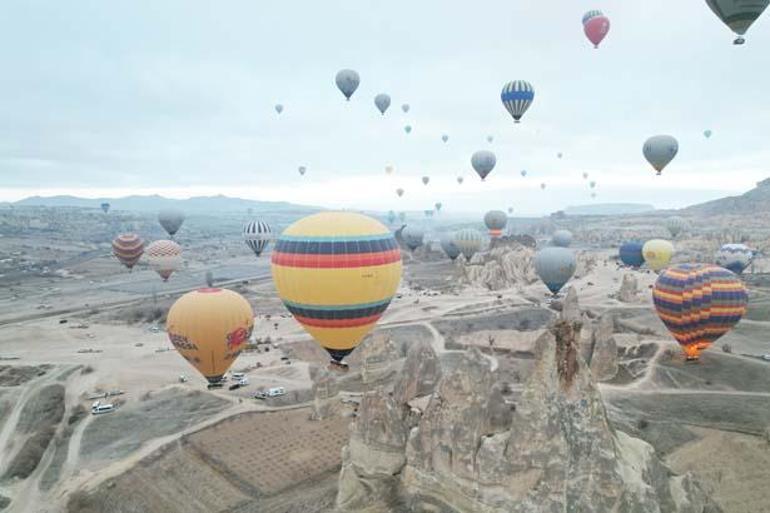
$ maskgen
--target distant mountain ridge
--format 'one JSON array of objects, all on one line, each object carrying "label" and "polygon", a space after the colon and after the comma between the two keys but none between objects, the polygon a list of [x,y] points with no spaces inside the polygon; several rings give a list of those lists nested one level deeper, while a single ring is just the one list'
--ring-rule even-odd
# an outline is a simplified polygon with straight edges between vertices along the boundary
[{"label": "distant mountain ridge", "polygon": [[222,195],[193,197],[186,199],[176,199],[168,198],[158,195],[150,195],[146,196],[136,195],[119,198],[83,198],[65,195],[48,197],[34,196],[11,203],[16,206],[35,206],[89,208],[100,208],[101,203],[108,202],[113,210],[142,211],[156,211],[166,208],[178,208],[190,213],[195,213],[233,211],[242,211],[250,208],[257,212],[316,212],[324,209],[320,207],[301,205],[284,202],[261,201],[227,197]]},{"label": "distant mountain ridge", "polygon": [[656,207],[646,204],[624,203],[607,203],[603,204],[570,206],[564,210],[565,214],[573,216],[612,215],[636,214],[654,211]]},{"label": "distant mountain ridge", "polygon": [[739,196],[731,196],[695,205],[682,209],[683,213],[695,215],[749,214],[757,212],[766,212],[770,211],[770,178],[757,183],[756,187]]}]

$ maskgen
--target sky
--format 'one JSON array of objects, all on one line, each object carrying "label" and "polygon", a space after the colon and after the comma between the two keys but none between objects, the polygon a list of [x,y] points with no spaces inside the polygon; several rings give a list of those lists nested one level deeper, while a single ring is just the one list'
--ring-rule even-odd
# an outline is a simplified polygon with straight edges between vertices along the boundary
[{"label": "sky", "polygon": [[[14,201],[30,195],[73,194],[89,198],[156,193],[175,198],[220,194],[260,200],[279,200],[336,208],[422,210],[442,201],[445,211],[468,212],[512,206],[519,215],[544,214],[572,205],[614,202],[650,203],[660,208],[673,208],[746,191],[770,174],[770,100],[770,72],[766,50],[770,45],[768,12],[750,28],[745,46],[732,46],[733,35],[701,0],[592,1],[574,0],[465,1],[411,0],[370,1],[136,0],[131,2],[8,0],[0,21],[1,100],[0,105],[0,201]],[[520,125],[515,125],[499,99],[503,84],[516,78],[532,82],[537,97]],[[669,133],[679,139],[679,155],[659,177],[644,160],[641,149],[647,136]],[[581,18],[588,9],[600,9],[611,19],[611,30],[598,51],[583,36]],[[483,184],[473,172],[469,157],[480,148],[495,151],[498,164]],[[342,67],[358,70],[362,83],[348,103],[336,88],[333,77]],[[372,98],[383,91],[394,101],[384,117],[376,110]],[[596,181],[597,199],[592,199],[583,171]],[[273,110],[276,103],[285,105],[281,116]],[[394,175],[385,175],[385,165],[394,165]],[[303,178],[296,171],[301,164],[308,168]],[[403,102],[412,106],[407,115],[400,110]],[[430,185],[422,186],[421,176],[430,176]]]}]

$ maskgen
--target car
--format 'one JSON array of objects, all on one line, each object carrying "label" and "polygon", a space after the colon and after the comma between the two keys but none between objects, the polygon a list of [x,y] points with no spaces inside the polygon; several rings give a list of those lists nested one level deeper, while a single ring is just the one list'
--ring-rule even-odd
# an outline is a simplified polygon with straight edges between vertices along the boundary
[{"label": "car", "polygon": [[102,403],[99,401],[95,401],[91,407],[91,411],[92,415],[98,415],[102,414],[111,413],[115,411],[115,405],[108,403]]},{"label": "car", "polygon": [[241,372],[232,372],[231,375],[234,380],[239,380],[243,378],[245,378],[245,373]]},{"label": "car", "polygon": [[232,383],[228,388],[228,390],[232,391],[233,390],[239,389],[241,387],[240,383]]},{"label": "car", "polygon": [[258,399],[263,399],[282,396],[286,394],[286,391],[284,387],[273,387],[266,390],[260,390],[255,393],[254,397]]},{"label": "car", "polygon": [[761,357],[762,359],[766,361],[770,361],[770,354],[763,354]]}]

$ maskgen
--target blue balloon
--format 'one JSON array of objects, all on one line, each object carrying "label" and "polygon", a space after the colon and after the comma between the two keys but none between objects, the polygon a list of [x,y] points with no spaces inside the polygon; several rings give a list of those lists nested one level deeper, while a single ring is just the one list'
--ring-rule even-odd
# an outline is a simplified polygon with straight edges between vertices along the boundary
[{"label": "blue balloon", "polygon": [[638,241],[629,241],[622,244],[619,251],[619,258],[624,265],[635,268],[641,267],[644,263],[643,252],[642,254],[643,243]]},{"label": "blue balloon", "polygon": [[533,102],[534,98],[534,89],[530,83],[520,80],[508,82],[503,88],[501,94],[501,100],[506,109],[514,119],[515,123],[519,123],[521,118]]}]

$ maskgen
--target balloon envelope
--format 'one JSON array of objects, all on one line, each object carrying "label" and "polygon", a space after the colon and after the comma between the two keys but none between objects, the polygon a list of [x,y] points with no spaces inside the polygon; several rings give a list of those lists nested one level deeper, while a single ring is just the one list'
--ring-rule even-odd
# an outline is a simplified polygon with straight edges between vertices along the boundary
[{"label": "balloon envelope", "polygon": [[404,113],[408,113],[410,109],[410,105],[408,104],[402,104],[401,108]]},{"label": "balloon envelope", "polygon": [[494,168],[496,164],[496,157],[494,153],[488,150],[481,150],[474,153],[471,158],[471,162],[472,166],[478,175],[479,175],[483,181]]},{"label": "balloon envelope", "polygon": [[552,245],[559,247],[563,247],[565,248],[570,246],[572,241],[573,236],[571,232],[567,230],[557,230],[552,237]]},{"label": "balloon envelope", "polygon": [[355,70],[343,69],[338,72],[335,77],[335,82],[338,88],[348,101],[360,84],[360,79],[359,75]]},{"label": "balloon envelope", "polygon": [[589,11],[585,13],[582,19],[582,24],[584,25],[591,19],[598,16],[604,16],[601,10],[589,10]]},{"label": "balloon envelope", "polygon": [[548,247],[539,251],[535,256],[535,266],[536,272],[542,281],[553,294],[557,294],[573,275],[576,269],[576,258],[574,253],[570,249],[559,247]]},{"label": "balloon envelope", "polygon": [[434,205],[436,211],[439,212],[441,209],[443,205],[441,202],[436,202]]},{"label": "balloon envelope", "polygon": [[745,269],[752,263],[754,256],[754,252],[747,246],[743,244],[725,244],[715,253],[715,260],[716,264],[738,275],[742,274]]},{"label": "balloon envelope", "polygon": [[412,130],[412,127],[410,125],[406,125],[404,128],[404,131],[408,134],[410,134]]},{"label": "balloon envelope", "polygon": [[667,219],[665,223],[667,229],[673,238],[675,238],[687,228],[687,221],[681,217],[675,216]]},{"label": "balloon envelope", "polygon": [[274,108],[275,108],[275,111],[279,114],[281,114],[284,109],[283,105],[281,104],[276,104]]},{"label": "balloon envelope", "polygon": [[697,359],[701,351],[706,349],[735,326],[746,312],[748,297],[744,284],[731,272],[714,264],[677,264],[661,273],[653,288],[653,298],[656,310],[660,318],[683,349],[688,359]]},{"label": "balloon envelope", "polygon": [[657,172],[659,176],[662,171],[674,158],[677,154],[679,149],[677,140],[673,136],[667,135],[656,135],[647,139],[643,147],[643,152],[644,156]]},{"label": "balloon envelope", "polygon": [[323,212],[305,217],[288,227],[278,239],[272,254],[272,276],[279,296],[286,307],[310,335],[338,362],[357,347],[366,334],[371,331],[390,303],[401,279],[401,255],[394,236],[382,223],[365,215],[348,212]]},{"label": "balloon envelope", "polygon": [[450,236],[446,235],[440,239],[441,248],[447,256],[453,261],[461,254],[460,249],[456,245]]},{"label": "balloon envelope", "polygon": [[713,132],[709,129],[708,129],[704,131],[704,135],[706,138],[710,138]]},{"label": "balloon envelope", "polygon": [[158,217],[158,221],[165,231],[172,237],[176,234],[182,225],[185,219],[185,214],[181,210],[175,209],[164,209],[159,212]]},{"label": "balloon envelope", "polygon": [[306,172],[306,166],[299,166],[298,169],[299,174],[303,177]]},{"label": "balloon envelope", "polygon": [[423,176],[422,179],[421,178],[423,184],[426,185],[429,183],[430,179],[428,176]]},{"label": "balloon envelope", "polygon": [[674,247],[672,243],[666,240],[660,239],[654,239],[644,243],[642,250],[643,257],[649,268],[655,271],[659,271],[667,266],[670,262],[674,253]]},{"label": "balloon envelope", "polygon": [[[770,0],[706,0],[707,4],[717,17],[735,33],[740,36],[744,35],[750,27],[761,15],[770,3]],[[740,37],[735,40],[735,44],[740,44],[745,41]]]},{"label": "balloon envelope", "polygon": [[501,100],[506,109],[513,118],[515,123],[519,123],[521,118],[531,105],[534,99],[534,90],[531,84],[522,80],[515,80],[504,85],[501,94]]},{"label": "balloon envelope", "polygon": [[211,383],[219,383],[231,365],[248,343],[252,333],[254,321],[251,307],[246,299],[238,293],[226,289],[214,288],[204,288],[184,294],[172,306],[167,315],[166,327],[169,339],[179,353]]},{"label": "balloon envelope", "polygon": [[380,112],[384,115],[391,103],[391,99],[389,95],[382,93],[375,96],[374,101],[375,105]]},{"label": "balloon envelope", "polygon": [[458,184],[462,184],[464,180],[465,179],[461,176],[457,177],[457,180]]},{"label": "balloon envelope", "polygon": [[423,230],[416,227],[408,226],[402,230],[401,235],[402,239],[409,250],[413,251],[423,245],[424,234]]},{"label": "balloon envelope", "polygon": [[392,165],[387,165],[385,168],[385,169],[386,174],[390,174],[389,175],[393,173],[394,169]]},{"label": "balloon envelope", "polygon": [[110,203],[104,202],[105,203],[101,203],[100,207],[106,214],[110,209]]},{"label": "balloon envelope", "polygon": [[488,230],[490,237],[495,238],[500,237],[507,223],[508,217],[505,212],[498,210],[491,210],[486,213],[484,217],[484,222]]},{"label": "balloon envelope", "polygon": [[145,249],[144,254],[151,268],[162,278],[164,282],[176,271],[182,267],[183,260],[181,255],[182,251],[180,246],[176,242],[169,240],[156,240],[149,244]]},{"label": "balloon envelope", "polygon": [[112,241],[112,245],[113,255],[126,267],[131,270],[140,259],[144,252],[144,241],[138,235],[131,233],[121,234]]},{"label": "balloon envelope", "polygon": [[266,223],[256,219],[245,224],[243,228],[243,237],[246,244],[254,253],[258,258],[272,239],[272,232],[270,226]]},{"label": "balloon envelope", "polygon": [[624,265],[636,268],[641,267],[644,263],[644,259],[642,251],[643,243],[636,241],[629,241],[622,244],[619,250],[619,258]]},{"label": "balloon envelope", "polygon": [[470,261],[474,254],[481,249],[483,239],[481,233],[477,230],[468,228],[457,231],[454,235],[452,240],[457,248],[459,249],[466,259],[466,261]]},{"label": "balloon envelope", "polygon": [[404,193],[404,189],[400,188],[396,189],[396,192],[399,197],[402,197]]},{"label": "balloon envelope", "polygon": [[591,18],[584,23],[584,33],[594,46],[594,48],[598,48],[599,45],[606,36],[610,28],[610,22],[608,18],[602,15]]},{"label": "balloon envelope", "polygon": [[448,141],[449,137],[449,136],[445,134],[443,135],[442,136],[442,140],[445,144]]}]

